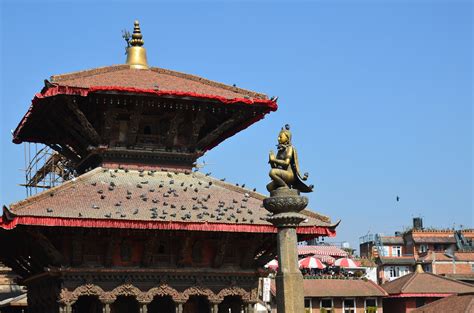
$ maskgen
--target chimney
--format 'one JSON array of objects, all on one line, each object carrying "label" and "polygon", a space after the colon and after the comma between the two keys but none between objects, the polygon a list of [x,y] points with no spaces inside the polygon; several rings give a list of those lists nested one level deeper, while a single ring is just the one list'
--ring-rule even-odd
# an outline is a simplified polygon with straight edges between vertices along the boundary
[{"label": "chimney", "polygon": [[413,218],[413,229],[418,230],[422,230],[423,228],[423,222],[421,217],[415,217],[417,218]]}]

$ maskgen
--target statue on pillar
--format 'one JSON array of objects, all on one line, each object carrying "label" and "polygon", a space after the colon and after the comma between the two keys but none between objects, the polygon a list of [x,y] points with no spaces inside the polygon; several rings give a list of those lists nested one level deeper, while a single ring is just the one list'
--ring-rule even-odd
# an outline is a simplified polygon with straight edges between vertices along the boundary
[{"label": "statue on pillar", "polygon": [[269,175],[272,180],[267,186],[267,190],[271,192],[279,188],[284,188],[295,189],[302,193],[313,192],[313,185],[307,185],[303,182],[308,179],[308,173],[301,175],[300,173],[296,148],[291,143],[291,136],[290,127],[287,123],[281,130],[278,137],[278,146],[277,144],[278,151],[276,155],[273,151],[270,151],[269,157],[269,161],[271,168]]}]

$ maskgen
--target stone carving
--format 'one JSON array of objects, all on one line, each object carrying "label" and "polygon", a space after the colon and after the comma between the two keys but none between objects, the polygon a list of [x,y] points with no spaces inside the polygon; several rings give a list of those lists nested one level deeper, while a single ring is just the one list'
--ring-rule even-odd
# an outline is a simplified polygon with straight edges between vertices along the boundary
[{"label": "stone carving", "polygon": [[[67,290],[68,289],[63,288],[60,293],[59,296],[58,303],[64,305],[71,305],[78,299],[74,299],[73,296],[72,292]],[[29,299],[30,303],[33,299]]]},{"label": "stone carving", "polygon": [[271,197],[264,199],[264,207],[269,211],[275,214],[291,212],[299,212],[303,210],[308,204],[308,198],[306,197],[299,196],[297,191],[293,189],[281,188],[271,192]]},{"label": "stone carving", "polygon": [[153,301],[153,298],[157,296],[171,296],[174,301],[181,300],[181,296],[179,292],[175,289],[166,284],[161,284],[160,286],[151,288],[148,292],[145,293],[145,299],[149,302]]},{"label": "stone carving", "polygon": [[99,299],[102,303],[106,304],[110,304],[114,302],[116,300],[116,296],[115,296],[110,292],[104,292],[103,294],[99,296]]},{"label": "stone carving", "polygon": [[250,301],[252,301],[257,302],[259,299],[258,291],[258,287],[254,288],[253,288],[250,293]]},{"label": "stone carving", "polygon": [[104,294],[104,293],[103,289],[96,285],[92,284],[86,284],[78,287],[73,291],[72,292],[68,290],[65,288],[62,289],[60,293],[58,302],[61,304],[72,304],[77,301],[80,296],[95,296],[99,297]]},{"label": "stone carving", "polygon": [[236,286],[232,286],[232,287],[225,288],[220,291],[217,295],[220,301],[223,301],[225,296],[239,296],[241,297],[243,301],[248,301],[250,300],[250,296],[248,292],[241,288]]},{"label": "stone carving", "polygon": [[220,302],[219,298],[213,291],[208,288],[200,286],[193,286],[188,288],[182,293],[182,294],[181,298],[187,300],[189,299],[189,297],[194,295],[199,296],[203,296],[207,297],[210,302]]},{"label": "stone carving", "polygon": [[111,293],[115,298],[118,296],[133,296],[137,297],[142,293],[141,290],[131,284],[125,284],[117,287],[112,290]]},{"label": "stone carving", "polygon": [[104,293],[103,289],[96,285],[92,284],[86,284],[78,287],[72,292],[74,297],[76,297],[76,299],[80,296],[89,296],[94,295],[99,296]]}]

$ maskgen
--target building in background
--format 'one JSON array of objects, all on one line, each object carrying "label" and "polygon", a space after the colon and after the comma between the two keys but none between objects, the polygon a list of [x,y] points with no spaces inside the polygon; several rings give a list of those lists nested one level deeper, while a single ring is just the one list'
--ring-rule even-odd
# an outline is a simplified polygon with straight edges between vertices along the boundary
[{"label": "building in background", "polygon": [[[382,300],[387,294],[382,288],[372,281],[365,279],[359,279],[351,278],[351,279],[336,277],[330,279],[326,278],[304,278],[305,313],[355,313],[359,312],[370,313],[383,313]],[[273,301],[272,302],[272,312],[276,312],[275,287],[273,283],[272,288]]]},{"label": "building in background", "polygon": [[[381,286],[388,294],[383,301],[384,313],[402,313],[409,312],[424,305],[442,298],[457,294],[469,292],[474,292],[474,286],[469,284],[451,279],[431,273],[424,272],[420,263],[418,263],[415,272],[409,274],[392,281],[387,282]],[[455,311],[446,311],[449,312],[457,312]]]},{"label": "building in background", "polygon": [[466,313],[470,313],[474,312],[474,292],[470,292],[466,293],[462,293],[454,295],[437,300],[413,310],[412,313],[434,313],[447,312]]},{"label": "building in background", "polygon": [[425,271],[461,279],[465,281],[474,281],[474,230],[470,229],[461,230],[424,228],[422,218],[414,218],[412,228],[404,232],[396,232],[394,236],[386,236],[379,234],[370,234],[360,238],[360,257],[375,260],[377,266],[379,284],[390,281],[413,272],[415,263],[422,262]]}]

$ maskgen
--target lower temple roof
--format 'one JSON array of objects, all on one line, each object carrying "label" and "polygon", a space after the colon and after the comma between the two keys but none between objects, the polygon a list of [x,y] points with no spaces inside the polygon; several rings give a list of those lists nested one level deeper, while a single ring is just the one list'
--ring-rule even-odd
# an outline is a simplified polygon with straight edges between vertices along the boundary
[{"label": "lower temple roof", "polygon": [[[30,225],[84,227],[130,228],[246,232],[276,232],[276,228],[265,219],[272,215],[262,207],[262,201],[265,197],[260,194],[219,180],[198,172],[159,170],[137,170],[122,168],[111,169],[99,167],[70,181],[4,208],[4,214],[0,226],[5,229],[13,229],[17,224]],[[335,236],[335,227],[327,217],[306,210],[301,212],[309,217],[298,228],[298,233],[328,236]]]}]

